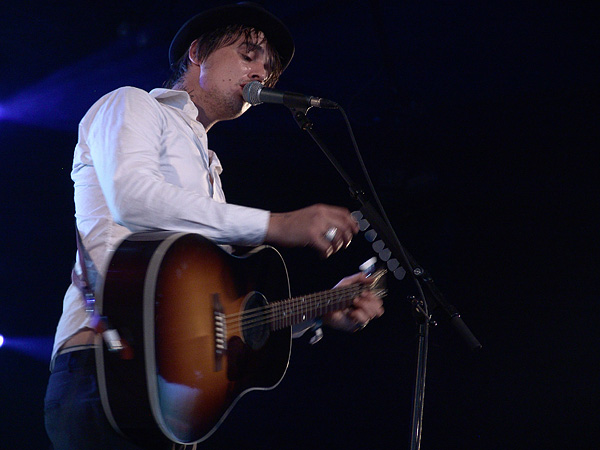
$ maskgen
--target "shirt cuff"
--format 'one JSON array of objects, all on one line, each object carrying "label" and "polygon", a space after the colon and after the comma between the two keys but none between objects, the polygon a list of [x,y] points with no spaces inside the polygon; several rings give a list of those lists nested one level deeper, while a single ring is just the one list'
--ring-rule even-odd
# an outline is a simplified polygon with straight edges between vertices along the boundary
[{"label": "shirt cuff", "polygon": [[270,212],[265,210],[238,206],[229,204],[231,208],[228,214],[227,228],[230,234],[228,241],[238,245],[247,246],[254,246],[262,244],[265,240],[270,218]]}]

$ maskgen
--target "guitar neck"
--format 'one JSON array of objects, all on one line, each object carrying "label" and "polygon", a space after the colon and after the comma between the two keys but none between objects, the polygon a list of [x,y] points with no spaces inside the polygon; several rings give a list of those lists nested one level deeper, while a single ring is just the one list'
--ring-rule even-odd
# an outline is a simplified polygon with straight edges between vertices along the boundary
[{"label": "guitar neck", "polygon": [[369,289],[369,287],[361,284],[355,284],[330,290],[293,298],[283,301],[275,302],[270,305],[271,309],[271,330],[277,330],[292,326],[306,321],[314,319],[328,313],[348,308],[356,297],[365,290]]}]

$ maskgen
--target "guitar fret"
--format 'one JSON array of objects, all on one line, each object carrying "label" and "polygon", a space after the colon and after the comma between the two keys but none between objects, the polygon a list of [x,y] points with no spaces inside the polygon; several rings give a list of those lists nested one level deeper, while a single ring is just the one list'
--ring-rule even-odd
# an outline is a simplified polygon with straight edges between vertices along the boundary
[{"label": "guitar fret", "polygon": [[323,315],[329,313],[349,307],[352,303],[352,300],[368,287],[361,285],[353,285],[332,289],[334,290],[320,292],[305,296],[291,298],[287,300],[275,302],[271,306],[272,311],[271,326],[276,330],[292,326]]},{"label": "guitar fret", "polygon": [[306,308],[306,300],[303,296],[301,301],[300,299],[300,322],[304,322],[306,319],[306,314],[307,312],[305,308]]},{"label": "guitar fret", "polygon": [[277,306],[278,312],[277,314],[279,318],[278,320],[279,326],[279,328],[283,328],[284,324],[283,323],[281,307],[281,303],[278,303]]}]

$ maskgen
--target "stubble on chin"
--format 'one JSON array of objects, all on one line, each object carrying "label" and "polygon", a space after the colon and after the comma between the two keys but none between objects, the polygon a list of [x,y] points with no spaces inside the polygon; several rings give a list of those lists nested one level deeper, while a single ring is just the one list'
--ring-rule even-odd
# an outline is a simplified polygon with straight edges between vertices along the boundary
[{"label": "stubble on chin", "polygon": [[247,110],[246,103],[241,97],[234,94],[227,95],[223,94],[217,98],[213,98],[210,100],[214,100],[213,105],[215,111],[218,111],[218,116],[220,116],[220,120],[231,120],[239,117]]},{"label": "stubble on chin", "polygon": [[217,121],[231,120],[239,117],[250,108],[249,104],[245,102],[241,96],[238,96],[233,93],[227,94],[216,91],[203,93],[202,95],[185,83],[173,88],[187,92],[191,100],[197,108],[205,113],[211,112],[212,120]]}]

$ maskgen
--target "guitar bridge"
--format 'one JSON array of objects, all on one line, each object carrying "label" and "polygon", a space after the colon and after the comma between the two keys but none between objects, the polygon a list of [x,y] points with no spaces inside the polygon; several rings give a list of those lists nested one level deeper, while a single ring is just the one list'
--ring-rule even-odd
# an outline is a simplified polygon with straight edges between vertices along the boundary
[{"label": "guitar bridge", "polygon": [[227,333],[225,317],[218,293],[214,293],[213,297],[214,331],[215,367],[215,372],[221,371],[223,366],[222,362],[224,354],[227,350],[227,342],[226,337]]}]

